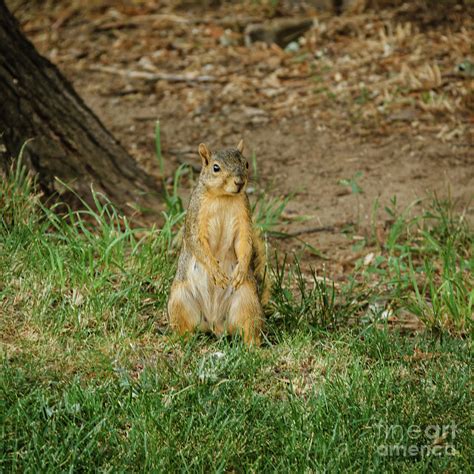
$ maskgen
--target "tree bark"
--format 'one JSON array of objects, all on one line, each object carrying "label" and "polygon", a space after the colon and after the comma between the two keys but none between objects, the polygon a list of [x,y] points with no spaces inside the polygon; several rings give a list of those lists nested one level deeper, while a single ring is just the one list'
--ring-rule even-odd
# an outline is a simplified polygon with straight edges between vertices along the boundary
[{"label": "tree bark", "polygon": [[71,85],[54,65],[39,54],[21,32],[18,24],[6,7],[4,0],[0,0],[0,161],[7,169],[12,159],[16,157],[26,140],[30,140],[24,150],[23,159],[35,174],[42,191],[48,195],[60,193],[62,188],[55,177],[66,183],[86,202],[91,202],[91,185],[98,191],[105,193],[118,207],[125,211],[131,204],[149,208],[157,205],[158,184],[145,173],[80,98]]}]

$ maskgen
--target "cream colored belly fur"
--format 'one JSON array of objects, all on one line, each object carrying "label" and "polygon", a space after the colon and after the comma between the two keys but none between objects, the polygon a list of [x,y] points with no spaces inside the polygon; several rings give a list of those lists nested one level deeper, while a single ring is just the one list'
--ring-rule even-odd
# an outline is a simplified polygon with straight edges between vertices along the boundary
[{"label": "cream colored belly fur", "polygon": [[[189,288],[201,315],[201,321],[200,326],[202,330],[212,330],[218,333],[225,329],[225,319],[228,313],[235,292],[230,285],[225,289],[215,285],[212,279],[204,267],[192,256],[187,269]],[[213,254],[219,262],[221,269],[230,277],[237,263],[234,247],[236,236],[236,223],[235,219],[226,215],[225,219],[217,217],[209,220],[209,243]]]}]

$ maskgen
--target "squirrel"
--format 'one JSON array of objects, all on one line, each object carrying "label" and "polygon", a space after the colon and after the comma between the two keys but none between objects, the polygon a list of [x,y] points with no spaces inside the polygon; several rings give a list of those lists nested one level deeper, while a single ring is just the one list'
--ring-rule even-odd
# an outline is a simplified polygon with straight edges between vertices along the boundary
[{"label": "squirrel", "polygon": [[244,144],[242,139],[236,148],[222,150],[212,154],[205,144],[200,144],[198,149],[202,164],[198,182],[192,192],[185,220],[184,236],[174,280],[172,284],[168,304],[168,315],[171,328],[182,335],[198,330],[210,331],[217,335],[240,333],[247,345],[259,345],[263,321],[263,307],[268,303],[269,292],[264,245],[260,234],[253,225],[249,200],[246,191],[249,164],[243,155]]}]

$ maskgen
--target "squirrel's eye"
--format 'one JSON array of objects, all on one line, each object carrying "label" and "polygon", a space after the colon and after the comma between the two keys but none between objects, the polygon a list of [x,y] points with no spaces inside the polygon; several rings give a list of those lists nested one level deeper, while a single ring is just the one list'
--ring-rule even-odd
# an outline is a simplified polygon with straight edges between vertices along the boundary
[{"label": "squirrel's eye", "polygon": [[215,172],[219,172],[220,170],[220,169],[219,165],[215,164],[214,163],[213,170]]},{"label": "squirrel's eye", "polygon": [[246,167],[248,170],[249,166],[249,164],[247,161],[246,163]]}]

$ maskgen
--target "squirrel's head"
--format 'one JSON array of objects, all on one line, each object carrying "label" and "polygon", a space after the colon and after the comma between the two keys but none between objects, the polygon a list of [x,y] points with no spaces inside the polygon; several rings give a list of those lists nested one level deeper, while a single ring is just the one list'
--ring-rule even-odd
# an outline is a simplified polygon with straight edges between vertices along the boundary
[{"label": "squirrel's head", "polygon": [[202,160],[201,180],[208,189],[216,194],[225,195],[237,195],[245,191],[248,180],[248,162],[242,154],[244,145],[242,139],[236,148],[223,150],[216,153],[211,153],[204,143],[199,145],[199,153]]}]

